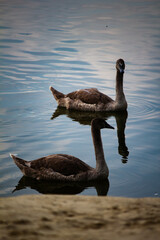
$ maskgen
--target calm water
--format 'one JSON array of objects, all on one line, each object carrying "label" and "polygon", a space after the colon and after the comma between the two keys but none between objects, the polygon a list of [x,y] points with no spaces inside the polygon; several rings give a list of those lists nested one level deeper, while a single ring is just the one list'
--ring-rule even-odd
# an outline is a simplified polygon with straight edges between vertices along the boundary
[{"label": "calm water", "polygon": [[[0,123],[0,196],[13,196],[25,194],[52,193],[72,193],[88,195],[95,195],[100,194],[111,196],[144,197],[160,197],[160,82],[160,0],[121,1],[115,0],[110,1],[104,0],[84,0],[80,1],[70,0],[48,0],[44,1],[36,0],[21,1],[17,0],[0,0]],[[15,153],[25,159],[30,160],[54,153],[64,153],[76,156],[95,167],[95,158],[90,129],[90,120],[97,114],[86,114],[58,109],[49,89],[50,85],[65,93],[85,87],[96,87],[113,98],[115,97],[115,63],[118,58],[123,58],[127,64],[124,79],[124,89],[128,103],[128,113],[112,115],[98,115],[108,119],[108,123],[115,127],[115,130],[102,130],[102,134],[105,156],[110,171],[109,183],[105,183],[100,186],[78,186],[44,185],[25,179],[8,154]]]}]

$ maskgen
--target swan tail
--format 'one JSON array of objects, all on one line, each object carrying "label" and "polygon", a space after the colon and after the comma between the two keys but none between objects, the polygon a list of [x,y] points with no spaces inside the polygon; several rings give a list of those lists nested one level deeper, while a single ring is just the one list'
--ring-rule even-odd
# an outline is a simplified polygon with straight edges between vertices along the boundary
[{"label": "swan tail", "polygon": [[30,162],[24,160],[15,156],[12,154],[10,154],[11,158],[12,158],[19,169],[20,169],[24,176],[34,177],[36,172],[35,171],[35,170],[30,167]]},{"label": "swan tail", "polygon": [[51,86],[50,87],[49,89],[51,90],[51,91],[56,101],[57,100],[58,100],[65,97],[66,96],[62,93],[58,91]]}]

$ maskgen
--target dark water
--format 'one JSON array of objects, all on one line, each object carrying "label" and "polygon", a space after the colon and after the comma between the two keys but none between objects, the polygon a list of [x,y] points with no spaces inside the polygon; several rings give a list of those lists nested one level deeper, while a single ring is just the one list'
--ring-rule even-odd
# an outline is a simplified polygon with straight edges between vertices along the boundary
[{"label": "dark water", "polygon": [[[0,0],[0,112],[0,196],[11,196],[34,193],[68,193],[90,195],[104,195],[115,196],[140,197],[159,197],[160,193],[160,85],[160,0],[129,1],[108,0],[78,1],[70,0],[46,1]],[[128,103],[128,113],[112,115],[107,114],[98,116],[108,118],[108,123],[115,127],[115,130],[103,130],[102,134],[105,157],[110,171],[109,182],[91,186],[67,186],[55,184],[50,185],[38,184],[34,181],[25,179],[8,154],[14,153],[23,158],[29,160],[54,153],[64,153],[76,156],[92,166],[95,166],[95,159],[89,124],[91,119],[97,115],[93,114],[86,114],[57,109],[57,105],[49,90],[50,85],[65,93],[85,87],[96,87],[113,98],[115,97],[115,63],[118,58],[123,58],[127,64],[124,79],[124,89]],[[12,192],[17,185],[16,191]]]}]

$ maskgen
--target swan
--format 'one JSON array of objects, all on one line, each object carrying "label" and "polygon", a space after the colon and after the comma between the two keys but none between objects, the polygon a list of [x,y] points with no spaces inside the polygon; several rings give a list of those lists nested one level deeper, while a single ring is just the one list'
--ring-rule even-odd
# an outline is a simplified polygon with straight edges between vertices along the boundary
[{"label": "swan", "polygon": [[108,128],[115,129],[108,124],[105,120],[100,118],[92,119],[91,126],[91,130],[93,141],[95,151],[96,161],[96,168],[93,168],[84,162],[77,158],[73,156],[65,154],[55,154],[47,156],[31,161],[27,161],[17,157],[12,154],[10,154],[15,163],[20,169],[24,175],[38,180],[54,180],[68,182],[88,181],[101,180],[108,178],[109,172],[107,165],[105,161],[102,143],[100,129],[104,128]]},{"label": "swan", "polygon": [[58,91],[51,86],[50,85],[50,89],[54,97],[58,104],[58,106],[65,107],[68,109],[73,109],[83,111],[123,111],[127,109],[127,103],[123,90],[123,78],[125,66],[125,63],[123,59],[119,59],[116,63],[117,74],[116,75],[116,96],[115,100],[114,100],[108,96],[100,92],[96,88],[84,89],[79,90],[66,94],[66,95]]}]

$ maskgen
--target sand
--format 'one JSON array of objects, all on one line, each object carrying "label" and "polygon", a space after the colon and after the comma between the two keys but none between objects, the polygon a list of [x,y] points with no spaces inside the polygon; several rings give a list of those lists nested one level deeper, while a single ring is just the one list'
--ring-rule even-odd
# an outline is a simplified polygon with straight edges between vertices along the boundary
[{"label": "sand", "polygon": [[24,196],[6,198],[0,198],[0,240],[17,239],[42,240],[59,239],[70,240],[74,239],[78,240],[81,239],[85,240],[104,239],[119,240],[123,239],[132,240],[132,239],[141,240],[145,239],[152,240],[160,239],[160,198],[154,198],[132,199],[127,198],[87,196],[73,196],[51,195],[26,195]]}]

